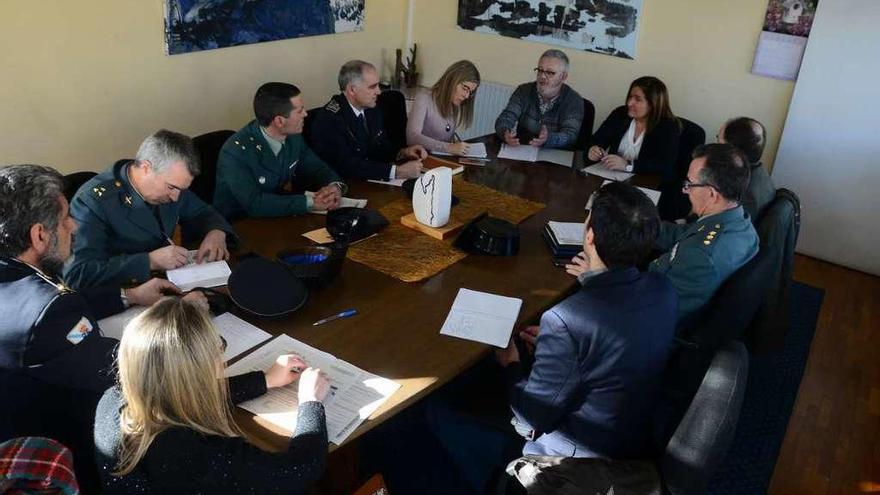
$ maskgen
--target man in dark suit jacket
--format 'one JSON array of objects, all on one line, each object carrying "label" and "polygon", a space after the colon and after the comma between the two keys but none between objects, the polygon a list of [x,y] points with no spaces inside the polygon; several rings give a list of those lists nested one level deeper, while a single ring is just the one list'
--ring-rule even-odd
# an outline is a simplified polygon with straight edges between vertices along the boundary
[{"label": "man in dark suit jacket", "polygon": [[749,161],[750,175],[748,186],[744,192],[741,201],[742,206],[749,215],[753,223],[757,225],[763,212],[775,197],[776,191],[767,169],[763,166],[762,157],[766,141],[766,131],[763,125],[755,119],[744,117],[739,117],[729,120],[719,128],[717,139],[718,143],[730,143],[745,154]]},{"label": "man in dark suit jacket", "polygon": [[380,93],[378,73],[373,65],[359,60],[352,60],[341,66],[338,81],[341,93],[334,96],[317,114],[310,130],[311,145],[315,152],[344,178],[383,180],[418,178],[421,168],[421,160],[427,157],[427,152],[421,144],[398,149],[391,141],[384,127],[381,109],[377,108],[377,98]]},{"label": "man in dark suit jacket", "polygon": [[[597,192],[586,225],[584,249],[567,269],[583,282],[579,291],[544,313],[539,327],[526,327],[518,336],[529,346],[534,345],[534,361],[530,373],[521,362],[519,349],[513,338],[506,349],[496,351],[496,358],[504,369],[515,431],[526,439],[522,454],[563,458],[645,459],[652,455],[650,424],[657,397],[658,383],[674,334],[678,298],[670,282],[662,275],[638,271],[636,267],[650,252],[660,224],[656,208],[644,193],[625,183],[610,183]],[[442,404],[431,411],[432,427],[472,488],[481,492],[491,480],[492,471],[512,453],[508,446],[498,448],[498,443],[512,442],[513,432],[504,437],[495,432],[482,435],[471,425],[444,427],[442,421],[453,418],[461,423],[462,414],[449,416]],[[466,434],[456,434],[456,427]]]}]

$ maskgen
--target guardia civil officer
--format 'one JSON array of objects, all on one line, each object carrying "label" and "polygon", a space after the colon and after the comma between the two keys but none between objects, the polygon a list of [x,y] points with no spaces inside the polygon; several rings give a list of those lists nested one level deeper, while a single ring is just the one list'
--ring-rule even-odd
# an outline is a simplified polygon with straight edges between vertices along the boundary
[{"label": "guardia civil officer", "polygon": [[662,223],[656,246],[665,253],[652,262],[649,267],[651,271],[667,274],[679,296],[678,315],[678,328],[685,327],[696,317],[724,281],[757,254],[759,248],[758,237],[750,219],[740,202],[749,183],[749,162],[740,150],[729,144],[709,144],[698,147],[695,151],[682,189],[692,204],[692,213],[699,218],[691,224]]},{"label": "guardia civil officer", "polygon": [[82,186],[71,203],[71,215],[80,224],[74,245],[74,259],[65,269],[65,280],[75,288],[109,284],[135,284],[147,280],[152,272],[179,268],[188,262],[187,249],[173,244],[171,238],[177,225],[181,226],[184,241],[200,241],[195,261],[214,261],[228,258],[227,240],[235,236],[231,226],[222,216],[188,189],[199,170],[198,160],[191,140],[187,136],[163,129],[146,138],[140,147],[134,160],[121,160]]},{"label": "guardia civil officer", "polygon": [[154,279],[138,287],[121,290],[118,285],[91,288],[78,293],[69,289],[59,277],[63,264],[70,255],[72,234],[76,231],[76,222],[70,217],[61,177],[54,169],[32,165],[16,165],[0,168],[0,398],[0,441],[19,436],[43,436],[59,440],[73,451],[77,474],[85,491],[98,479],[94,473],[91,433],[95,407],[102,391],[113,382],[110,370],[116,341],[101,335],[97,320],[122,311],[130,304],[151,305],[162,296],[162,292],[180,292],[167,280]]},{"label": "guardia civil officer", "polygon": [[[275,217],[300,214],[315,210],[320,211],[332,210],[339,206],[345,185],[331,168],[307,146],[302,136],[303,126],[307,112],[299,89],[295,85],[279,82],[269,82],[261,86],[254,95],[253,106],[256,118],[228,139],[223,146],[218,159],[216,188],[213,201],[215,208],[229,220],[245,217]],[[303,195],[305,190],[316,191],[314,195]]]},{"label": "guardia civil officer", "polygon": [[390,140],[384,127],[382,110],[376,107],[377,98],[380,93],[378,72],[372,64],[359,60],[352,60],[342,65],[338,78],[340,94],[334,95],[318,114],[311,130],[311,139],[314,150],[344,178],[372,179],[377,180],[404,179],[417,177],[421,170],[421,160],[427,157],[427,152],[421,144],[398,149]]}]

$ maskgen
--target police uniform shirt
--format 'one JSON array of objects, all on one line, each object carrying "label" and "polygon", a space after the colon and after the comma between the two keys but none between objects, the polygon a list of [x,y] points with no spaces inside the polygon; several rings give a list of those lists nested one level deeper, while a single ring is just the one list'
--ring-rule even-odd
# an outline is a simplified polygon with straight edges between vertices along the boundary
[{"label": "police uniform shirt", "polygon": [[247,217],[277,217],[307,213],[311,207],[310,199],[301,194],[291,194],[294,188],[303,190],[307,188],[318,189],[332,183],[340,183],[340,190],[345,188],[336,172],[308,147],[300,134],[287,136],[283,143],[266,136],[255,119],[227,140],[220,151],[217,168],[217,182],[213,202],[216,209],[229,220]]},{"label": "police uniform shirt", "polygon": [[109,169],[96,176],[81,187],[71,202],[70,213],[79,225],[73,247],[73,259],[65,268],[64,280],[75,289],[105,285],[137,285],[150,279],[149,252],[168,245],[177,225],[181,225],[184,240],[201,241],[207,232],[217,229],[227,233],[227,244],[235,244],[236,237],[231,225],[209,205],[205,203],[189,190],[180,191],[179,200],[155,206],[159,216],[154,215],[154,206],[146,203],[131,184],[127,172],[132,160],[120,160]]},{"label": "police uniform shirt", "polygon": [[344,178],[353,178],[379,180],[387,180],[392,177],[392,167],[399,151],[389,139],[384,128],[382,111],[378,108],[368,108],[363,110],[363,120],[358,120],[353,108],[343,94],[337,94],[316,114],[311,131],[311,139],[314,150]]},{"label": "police uniform shirt", "polygon": [[719,213],[703,217],[692,223],[683,225],[663,221],[656,246],[665,253],[650,264],[649,270],[667,275],[679,295],[678,318],[678,327],[687,326],[711,298],[720,285],[732,274],[751,259],[759,251],[758,237],[750,219],[741,206]]},{"label": "police uniform shirt", "polygon": [[76,292],[32,266],[14,258],[0,257],[0,369],[13,373],[22,373],[47,383],[67,388],[78,388],[99,392],[114,382],[110,372],[116,340],[101,336],[97,320],[124,310],[118,287],[106,287],[90,289],[82,293]]}]

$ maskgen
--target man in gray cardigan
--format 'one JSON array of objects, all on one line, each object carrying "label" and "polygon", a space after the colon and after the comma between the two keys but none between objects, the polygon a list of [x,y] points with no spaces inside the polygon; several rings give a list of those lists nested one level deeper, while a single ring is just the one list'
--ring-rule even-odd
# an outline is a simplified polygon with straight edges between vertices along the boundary
[{"label": "man in gray cardigan", "polygon": [[578,93],[565,83],[568,77],[569,63],[568,57],[561,50],[549,49],[542,54],[535,69],[537,81],[521,84],[512,94],[506,107],[497,118],[495,124],[496,133],[508,146],[527,145],[550,148],[573,148],[577,139],[583,118],[584,108],[583,99]]}]

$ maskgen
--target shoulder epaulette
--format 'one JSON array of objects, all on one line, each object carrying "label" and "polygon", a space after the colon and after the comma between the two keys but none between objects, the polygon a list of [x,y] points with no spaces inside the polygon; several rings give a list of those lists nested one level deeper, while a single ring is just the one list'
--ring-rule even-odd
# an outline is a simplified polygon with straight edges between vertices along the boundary
[{"label": "shoulder epaulette", "polygon": [[330,112],[335,114],[339,112],[341,108],[339,102],[334,99],[332,99],[325,105],[324,109]]},{"label": "shoulder epaulette", "polygon": [[713,228],[709,229],[702,243],[707,246],[712,244],[712,243],[721,230],[722,224],[715,224]]}]

